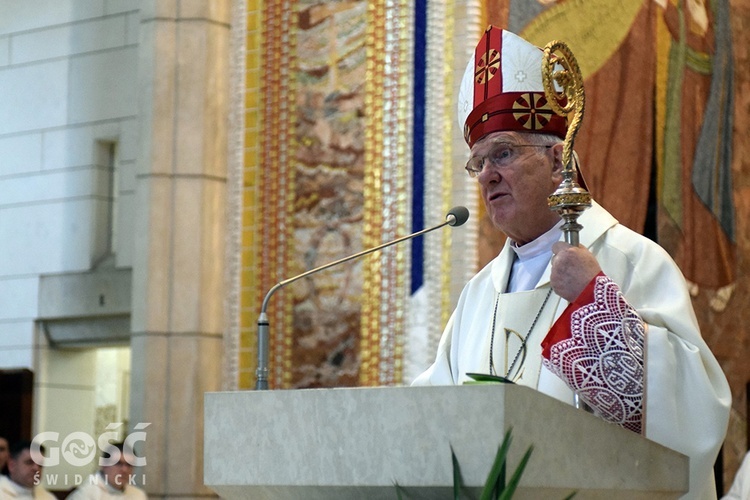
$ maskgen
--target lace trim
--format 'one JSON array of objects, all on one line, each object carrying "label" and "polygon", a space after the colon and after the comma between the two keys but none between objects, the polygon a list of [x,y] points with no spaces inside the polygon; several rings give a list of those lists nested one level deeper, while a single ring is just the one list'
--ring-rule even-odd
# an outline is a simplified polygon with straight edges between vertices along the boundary
[{"label": "lace trim", "polygon": [[549,360],[543,359],[544,365],[563,380],[602,418],[636,432],[641,433],[643,412],[644,376],[644,350],[645,324],[634,309],[626,302],[618,286],[606,276],[597,276],[594,288],[594,302],[579,308],[571,314],[570,337],[551,346]]}]

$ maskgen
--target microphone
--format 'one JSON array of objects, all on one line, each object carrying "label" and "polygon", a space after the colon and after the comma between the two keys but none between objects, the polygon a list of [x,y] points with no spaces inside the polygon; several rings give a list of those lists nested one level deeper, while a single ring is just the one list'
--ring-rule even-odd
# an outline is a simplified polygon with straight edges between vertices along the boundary
[{"label": "microphone", "polygon": [[372,248],[364,250],[354,254],[318,267],[288,279],[282,281],[273,286],[267,293],[263,301],[257,325],[258,325],[258,364],[256,372],[256,390],[268,390],[269,330],[269,323],[266,311],[271,296],[279,289],[293,282],[332,267],[363,256],[401,242],[408,240],[448,225],[454,227],[462,225],[468,220],[470,214],[468,208],[461,206],[457,206],[448,211],[445,222],[399,238]]}]

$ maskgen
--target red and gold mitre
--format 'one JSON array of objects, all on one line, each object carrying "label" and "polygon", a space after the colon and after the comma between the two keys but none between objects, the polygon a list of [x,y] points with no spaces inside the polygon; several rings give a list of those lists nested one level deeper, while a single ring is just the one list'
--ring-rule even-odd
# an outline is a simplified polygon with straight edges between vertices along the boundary
[{"label": "red and gold mitre", "polygon": [[463,127],[465,140],[470,147],[487,134],[500,131],[514,131],[552,134],[564,138],[567,130],[567,119],[556,114],[548,104],[542,81],[542,67],[543,51],[515,34],[489,25],[475,50],[474,57],[469,61],[461,83],[458,101],[458,112],[459,124]]}]

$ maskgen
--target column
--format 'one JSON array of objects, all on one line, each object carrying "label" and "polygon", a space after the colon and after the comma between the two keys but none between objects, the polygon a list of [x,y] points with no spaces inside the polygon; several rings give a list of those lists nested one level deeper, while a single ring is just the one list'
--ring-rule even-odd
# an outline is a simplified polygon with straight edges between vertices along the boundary
[{"label": "column", "polygon": [[132,310],[132,364],[131,429],[138,423],[149,423],[146,442],[139,454],[148,460],[142,471],[146,479],[145,487],[151,498],[195,498],[214,496],[203,484],[203,393],[221,389],[222,339],[224,320],[224,250],[229,76],[230,0],[161,0],[140,2],[141,12],[139,43],[139,97],[140,145],[136,191]]}]

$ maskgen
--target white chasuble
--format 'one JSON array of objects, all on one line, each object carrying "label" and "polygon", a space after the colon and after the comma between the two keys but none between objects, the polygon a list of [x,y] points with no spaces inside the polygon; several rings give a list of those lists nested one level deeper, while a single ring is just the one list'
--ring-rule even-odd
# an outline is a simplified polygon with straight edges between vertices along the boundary
[{"label": "white chasuble", "polygon": [[[642,376],[642,405],[642,432],[648,438],[690,457],[690,491],[683,499],[716,499],[713,478],[713,465],[726,432],[731,404],[731,392],[721,367],[702,338],[683,276],[677,266],[664,250],[654,243],[622,226],[600,206],[594,203],[578,218],[581,224],[580,243],[595,255],[605,277],[615,284],[624,302],[641,324]],[[466,284],[442,336],[434,363],[414,381],[413,385],[433,385],[460,384],[470,379],[465,373],[489,373],[490,343],[493,351],[492,359],[496,375],[504,376],[510,368],[510,379],[572,404],[573,392],[563,379],[542,365],[542,342],[556,319],[566,310],[568,303],[553,293],[526,341],[525,350],[513,366],[513,360],[533,322],[548,289],[550,270],[548,266],[532,291],[505,294],[515,254],[507,243],[500,254]],[[587,329],[571,328],[574,334]],[[497,315],[493,314],[498,293]]]}]

